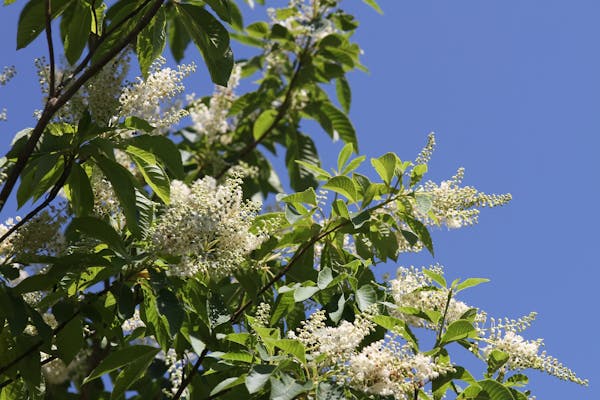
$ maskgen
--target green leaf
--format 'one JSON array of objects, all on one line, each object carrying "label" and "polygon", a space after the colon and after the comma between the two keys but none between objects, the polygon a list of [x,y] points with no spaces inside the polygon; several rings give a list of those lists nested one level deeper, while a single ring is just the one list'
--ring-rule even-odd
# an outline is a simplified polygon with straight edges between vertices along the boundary
[{"label": "green leaf", "polygon": [[410,186],[412,187],[414,186],[421,181],[425,173],[427,173],[428,168],[426,164],[421,164],[414,166],[414,167],[411,172]]},{"label": "green leaf", "polygon": [[130,138],[129,142],[134,146],[150,152],[163,162],[165,166],[176,178],[180,179],[184,177],[184,172],[181,154],[174,143],[166,137],[158,135],[141,135]]},{"label": "green leaf", "polygon": [[294,160],[294,162],[300,165],[306,169],[307,170],[313,173],[318,179],[322,180],[326,180],[331,178],[331,176],[328,172],[316,165],[302,160]]},{"label": "green leaf", "polygon": [[371,159],[371,163],[379,175],[385,183],[389,186],[391,183],[395,175],[396,165],[397,156],[393,153],[387,153],[382,156],[378,158]]},{"label": "green leaf", "polygon": [[321,110],[328,119],[331,124],[333,131],[337,133],[342,140],[346,143],[352,143],[355,151],[358,151],[358,144],[354,127],[348,117],[341,111],[332,104],[328,102],[325,102],[320,105]]},{"label": "green leaf", "polygon": [[357,201],[357,191],[353,180],[346,176],[335,176],[328,180],[328,182],[322,188],[330,190],[345,196],[352,203]]},{"label": "green leaf", "polygon": [[245,382],[246,375],[244,374],[237,377],[233,377],[227,378],[222,381],[216,386],[212,389],[209,396],[212,397],[219,393],[231,388],[239,385]]},{"label": "green leaf", "polygon": [[71,362],[83,347],[84,343],[82,324],[80,319],[74,318],[66,324],[62,330],[57,333],[56,338],[57,353],[61,360],[67,365]]},{"label": "green leaf", "polygon": [[457,293],[465,289],[476,286],[483,283],[489,282],[489,279],[483,278],[468,278],[456,286],[455,292]]},{"label": "green leaf", "polygon": [[435,282],[439,284],[441,287],[445,288],[447,287],[447,283],[443,275],[437,273],[429,269],[424,268],[422,271],[426,275]]},{"label": "green leaf", "polygon": [[156,128],[149,123],[145,120],[135,116],[130,116],[125,118],[124,122],[118,125],[122,128],[134,130],[141,131],[148,133],[152,133]]},{"label": "green leaf", "polygon": [[233,67],[233,55],[229,43],[229,35],[227,31],[219,21],[202,7],[190,4],[185,4],[175,3],[176,9],[188,33],[200,51],[204,59],[214,83],[223,86],[227,86],[230,74]]},{"label": "green leaf", "polygon": [[478,384],[489,397],[490,400],[515,400],[511,393],[509,389],[494,380],[486,379],[487,380],[478,381]]},{"label": "green leaf", "polygon": [[304,345],[300,341],[293,339],[283,339],[263,338],[265,343],[276,347],[280,349],[286,353],[292,355],[304,364],[306,361],[305,355],[306,351]]},{"label": "green leaf", "polygon": [[[80,57],[87,44],[92,22],[92,11],[89,5],[85,1],[75,0],[70,7],[67,8],[61,21],[61,31],[64,35],[63,43],[65,51],[65,55],[69,64],[74,65]],[[54,0],[51,5],[54,6]]]},{"label": "green leaf", "polygon": [[268,381],[272,374],[276,368],[274,365],[254,365],[245,380],[245,384],[247,389],[250,394],[254,394],[261,390]]},{"label": "green leaf", "polygon": [[94,197],[89,177],[79,163],[73,163],[71,167],[70,173],[65,185],[64,190],[76,216],[85,216],[91,214],[93,210],[94,201]]},{"label": "green leaf", "polygon": [[380,14],[384,14],[382,10],[375,0],[363,0],[364,3],[370,6],[376,11]]},{"label": "green leaf", "polygon": [[338,100],[341,105],[344,112],[349,113],[350,109],[352,96],[351,93],[351,89],[349,84],[345,77],[341,77],[336,79],[336,92]]},{"label": "green leaf", "polygon": [[416,337],[404,321],[397,318],[385,315],[376,315],[371,318],[373,322],[392,332],[396,333],[400,335],[410,343],[415,350],[419,349],[418,345],[418,341]]},{"label": "green leaf", "polygon": [[157,162],[153,154],[139,148],[130,145],[125,148],[126,153],[130,156],[142,174],[147,184],[151,187],[154,192],[165,204],[169,204],[170,198],[170,182],[166,173]]},{"label": "green leaf", "polygon": [[315,206],[317,205],[317,202],[315,190],[311,187],[301,192],[295,193],[278,198],[278,200],[287,203],[302,203],[309,204]]},{"label": "green leaf", "polygon": [[506,382],[507,385],[516,386],[525,386],[529,381],[529,379],[526,375],[522,374],[516,374],[509,377]]},{"label": "green leaf", "polygon": [[312,389],[312,382],[308,382],[304,383],[296,380],[292,377],[284,373],[279,380],[273,377],[270,378],[271,388],[270,400],[293,400],[299,395]]},{"label": "green leaf", "polygon": [[[41,0],[30,0],[24,7],[19,17],[17,35],[17,50],[25,47],[35,39],[41,32],[45,30],[45,2]],[[52,10],[51,17],[53,19],[60,15],[73,0],[54,0],[52,3]]]},{"label": "green leaf", "polygon": [[312,172],[316,169],[321,169],[317,166],[321,163],[313,140],[308,136],[297,132],[292,135],[288,135],[286,138],[287,152],[286,150],[285,160],[290,179],[290,185],[294,191],[301,191],[311,187],[316,187],[317,183],[315,179],[315,175],[321,179],[319,175]]},{"label": "green leaf", "polygon": [[278,114],[277,110],[270,109],[262,112],[259,116],[254,123],[253,128],[253,136],[255,141],[260,141],[267,132],[272,129]]},{"label": "green leaf", "polygon": [[174,337],[180,329],[185,318],[185,313],[182,306],[173,292],[165,288],[161,288],[158,293],[157,300],[158,312],[165,317],[168,323],[170,334]]},{"label": "green leaf", "polygon": [[115,381],[111,394],[111,400],[121,399],[127,389],[132,385],[147,372],[150,365],[154,359],[156,354],[150,351],[149,353],[140,357],[127,366],[120,372]]},{"label": "green leaf", "polygon": [[82,234],[99,240],[104,243],[108,244],[111,249],[122,255],[126,255],[127,253],[124,243],[119,234],[115,231],[113,227],[103,220],[96,217],[76,217],[70,223],[65,232],[65,236],[70,240],[74,240],[76,236]]},{"label": "green leaf", "polygon": [[295,302],[301,302],[311,297],[320,290],[319,287],[313,286],[302,286],[295,289],[294,294],[294,298]]},{"label": "green leaf", "polygon": [[317,284],[318,288],[322,290],[326,289],[333,280],[332,271],[329,267],[325,267],[319,271]]},{"label": "green leaf", "polygon": [[133,178],[130,172],[124,167],[112,160],[103,156],[99,155],[95,157],[96,162],[110,182],[122,208],[126,218],[126,225],[133,235],[140,237],[142,234],[142,230],[138,221],[138,215],[136,191],[132,181]]},{"label": "green leaf", "polygon": [[415,234],[417,235],[419,239],[432,255],[434,255],[433,243],[431,237],[427,228],[423,223],[409,216],[405,216],[404,220]]},{"label": "green leaf", "polygon": [[160,350],[159,348],[142,345],[136,345],[123,348],[110,353],[108,355],[105,359],[101,361],[99,365],[84,379],[83,384],[85,384],[105,374],[132,363],[143,357],[154,357]]},{"label": "green leaf", "polygon": [[21,183],[17,191],[17,204],[20,209],[29,199],[37,200],[58,180],[63,171],[64,163],[63,158],[56,154],[45,154],[41,156],[30,160],[23,172],[21,176]]},{"label": "green leaf", "polygon": [[458,320],[451,323],[446,330],[441,339],[441,344],[445,344],[462,339],[473,336],[473,334],[476,334],[476,330],[471,322],[466,320]]},{"label": "green leaf", "polygon": [[342,171],[343,166],[344,166],[350,157],[354,149],[352,143],[347,143],[342,149],[338,155],[337,165],[338,171]]},{"label": "green leaf", "polygon": [[140,68],[144,77],[148,75],[149,69],[153,61],[162,54],[166,43],[166,17],[164,7],[161,7],[150,22],[138,35],[135,49],[139,62]]},{"label": "green leaf", "polygon": [[348,163],[347,165],[341,172],[342,175],[346,175],[358,168],[364,161],[367,157],[363,155],[355,158]]},{"label": "green leaf", "polygon": [[356,292],[356,302],[359,309],[364,312],[372,305],[376,303],[377,299],[376,291],[372,285],[367,284],[360,287]]},{"label": "green leaf", "polygon": [[432,197],[426,194],[416,193],[415,196],[416,208],[419,212],[419,213],[426,216],[431,209],[433,205]]},{"label": "green leaf", "polygon": [[143,301],[141,311],[143,312],[142,317],[145,316],[144,320],[153,330],[155,339],[164,351],[167,351],[170,346],[170,337],[169,324],[166,317],[159,312],[158,301],[151,288],[147,284],[141,285],[143,294]]},{"label": "green leaf", "polygon": [[493,349],[490,353],[487,359],[488,367],[488,371],[487,369],[488,374],[492,374],[503,366],[509,359],[509,354],[497,349]]}]

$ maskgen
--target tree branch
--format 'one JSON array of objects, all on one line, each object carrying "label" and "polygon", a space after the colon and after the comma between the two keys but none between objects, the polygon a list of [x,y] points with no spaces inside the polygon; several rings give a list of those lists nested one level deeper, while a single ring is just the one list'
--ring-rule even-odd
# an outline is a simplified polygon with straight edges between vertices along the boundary
[{"label": "tree branch", "polygon": [[89,50],[85,57],[76,67],[71,74],[71,78],[63,83],[65,85],[69,83],[71,79],[72,79],[82,71],[90,61],[95,53],[96,49],[113,34],[122,26],[135,16],[153,0],[146,0],[120,21],[110,28],[106,33],[99,37],[97,41],[94,43],[94,47]]},{"label": "tree branch", "polygon": [[203,361],[208,353],[208,349],[206,347],[202,352],[202,353],[198,355],[198,360],[194,364],[192,370],[189,375],[186,376],[175,395],[174,394],[173,400],[178,400],[183,393],[186,387],[190,384],[192,379],[196,372],[200,367]]},{"label": "tree branch", "polygon": [[100,60],[95,64],[91,65],[88,69],[59,96],[56,98],[50,98],[47,102],[41,116],[31,134],[29,139],[10,172],[0,193],[0,211],[2,210],[28,160],[33,152],[38,142],[46,127],[56,112],[92,77],[96,74],[128,45],[131,41],[135,39],[156,14],[165,0],[155,0],[150,9],[143,15],[134,28],[118,45],[114,47]]},{"label": "tree branch", "polygon": [[45,0],[45,27],[47,43],[49,55],[50,68],[49,87],[49,99],[53,99],[56,94],[56,85],[55,78],[56,80],[55,67],[55,60],[53,44],[52,37],[51,25],[52,19],[52,11],[51,0]]},{"label": "tree branch", "polygon": [[65,164],[64,169],[61,175],[57,181],[54,185],[46,198],[43,203],[42,203],[28,214],[16,224],[11,227],[7,232],[0,237],[0,243],[4,242],[8,237],[22,226],[26,224],[30,220],[49,205],[56,197],[68,178],[74,161],[74,157],[70,157]]}]

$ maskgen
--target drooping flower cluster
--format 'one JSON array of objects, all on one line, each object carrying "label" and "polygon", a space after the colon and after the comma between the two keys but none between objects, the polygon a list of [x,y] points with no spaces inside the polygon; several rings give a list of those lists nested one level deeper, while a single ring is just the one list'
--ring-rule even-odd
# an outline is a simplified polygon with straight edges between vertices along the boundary
[{"label": "drooping flower cluster", "polygon": [[216,140],[227,141],[229,137],[223,136],[233,128],[228,116],[232,103],[237,97],[234,92],[235,88],[239,85],[241,74],[241,65],[237,64],[233,69],[226,87],[220,86],[216,86],[215,91],[211,97],[208,104],[199,101],[193,104],[189,110],[191,119],[193,123],[193,127],[198,133],[206,136],[210,144]]},{"label": "drooping flower cluster", "polygon": [[392,396],[398,400],[408,400],[413,398],[415,391],[421,388],[427,383],[441,375],[454,371],[453,366],[436,363],[432,357],[420,353],[414,354],[409,345],[399,343],[395,337],[388,337],[387,340],[380,340],[369,345],[351,356],[343,374],[338,375],[338,379],[346,381],[349,385],[366,393],[382,396]]},{"label": "drooping flower cluster", "polygon": [[368,315],[358,315],[353,323],[342,321],[337,327],[325,326],[325,311],[317,311],[310,316],[296,332],[289,332],[288,336],[302,342],[318,367],[326,372],[340,385],[346,385],[366,393],[384,396],[393,396],[397,399],[406,399],[425,384],[440,375],[453,370],[452,366],[437,364],[433,358],[420,353],[416,353],[398,336],[389,336],[384,340],[377,341],[361,349],[360,344],[374,329],[375,325],[368,319]]},{"label": "drooping flower cluster", "polygon": [[157,128],[165,128],[175,124],[183,117],[187,115],[187,111],[183,110],[177,98],[185,89],[182,83],[183,79],[195,70],[195,64],[184,64],[178,65],[177,69],[168,68],[162,68],[167,61],[160,56],[151,66],[148,76],[144,79],[138,77],[135,83],[130,84],[123,89],[119,98],[120,108],[119,117],[134,116],[145,120]]},{"label": "drooping flower cluster", "polygon": [[464,168],[459,168],[456,174],[449,180],[441,182],[439,185],[431,181],[426,182],[423,186],[417,189],[417,195],[423,195],[427,197],[431,203],[427,213],[420,212],[420,207],[414,207],[419,218],[427,225],[445,225],[449,228],[459,228],[477,223],[480,211],[478,207],[492,207],[501,206],[509,202],[513,197],[509,194],[496,195],[494,194],[485,194],[470,186],[460,186],[464,177]]},{"label": "drooping flower cluster", "polygon": [[[425,320],[416,316],[402,311],[401,307],[413,308],[422,311],[436,311],[442,313],[446,311],[445,323],[449,324],[458,319],[471,308],[466,304],[452,297],[448,304],[448,289],[444,288],[435,287],[433,279],[423,272],[425,268],[418,269],[414,267],[399,267],[396,279],[392,279],[390,282],[391,291],[394,302],[398,309],[392,311],[397,317],[416,327],[437,328]],[[435,265],[426,269],[437,274],[443,274],[443,270],[439,265]]]},{"label": "drooping flower cluster", "polygon": [[0,74],[0,86],[4,86],[9,81],[16,75],[16,70],[14,66],[5,66]]},{"label": "drooping flower cluster", "polygon": [[[61,226],[66,222],[66,216],[53,205],[49,211],[43,211],[4,240],[0,245],[0,262],[5,262],[12,257],[16,255],[55,255],[62,251],[64,247],[65,241],[61,231]],[[11,227],[20,221],[20,216],[15,219],[9,218],[4,224],[0,224],[0,236],[4,235]]]},{"label": "drooping flower cluster", "polygon": [[[116,117],[119,106],[119,97],[121,93],[123,83],[129,71],[130,56],[125,52],[110,62],[84,84],[80,90],[76,92],[64,106],[59,109],[55,115],[54,120],[69,123],[77,123],[87,109],[91,116],[98,125],[107,126]],[[36,59],[34,63],[36,68],[42,93],[45,101],[49,93],[50,69],[44,57]],[[72,71],[68,67],[61,70],[55,71],[56,82],[60,83],[61,81],[69,79]],[[41,114],[38,110],[37,117]]]},{"label": "drooping flower cluster", "polygon": [[321,310],[312,314],[307,321],[302,321],[302,327],[297,330],[297,334],[290,330],[287,336],[297,339],[303,343],[313,356],[317,357],[321,355],[325,355],[324,365],[329,365],[345,361],[356,349],[361,342],[374,328],[374,324],[363,316],[358,315],[353,323],[343,320],[338,327],[325,326],[326,318],[325,311]]},{"label": "drooping flower cluster", "polygon": [[258,246],[262,239],[262,232],[252,233],[252,224],[261,204],[243,200],[240,178],[228,178],[224,184],[218,184],[214,178],[208,176],[194,182],[190,188],[181,181],[173,181],[171,185],[171,202],[149,234],[154,250],[167,258],[174,257],[178,260],[172,262],[168,274],[182,277],[191,277],[198,273],[202,273],[214,278],[220,278],[230,274],[241,267],[247,254]]},{"label": "drooping flower cluster", "polygon": [[[3,86],[15,76],[16,72],[16,70],[14,66],[9,66],[11,67],[4,67],[4,68],[0,74],[0,86]],[[7,120],[7,110],[4,108],[0,110],[0,121],[4,121]]]},{"label": "drooping flower cluster", "polygon": [[539,351],[544,344],[542,339],[528,340],[518,334],[530,326],[536,315],[535,313],[532,313],[522,318],[515,320],[510,320],[506,319],[497,321],[492,318],[490,320],[490,327],[486,329],[480,327],[479,331],[483,335],[488,334],[480,340],[487,344],[481,351],[482,356],[486,359],[491,355],[493,351],[500,351],[508,355],[508,360],[502,369],[514,370],[535,369],[556,377],[562,380],[567,380],[582,385],[587,385],[589,380],[579,378],[572,370],[565,366],[557,359],[547,354],[545,350]]}]

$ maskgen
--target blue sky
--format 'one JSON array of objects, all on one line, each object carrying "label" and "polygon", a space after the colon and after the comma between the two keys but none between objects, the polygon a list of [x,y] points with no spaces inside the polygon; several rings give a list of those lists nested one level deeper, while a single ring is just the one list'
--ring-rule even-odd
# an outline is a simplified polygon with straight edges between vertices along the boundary
[{"label": "blue sky", "polygon": [[[362,24],[355,38],[365,50],[363,60],[371,73],[353,73],[349,79],[353,88],[352,118],[358,131],[361,153],[373,158],[391,150],[411,160],[425,143],[427,132],[436,131],[438,147],[430,167],[430,178],[438,181],[451,177],[460,165],[466,168],[465,183],[487,192],[512,192],[514,202],[503,208],[483,211],[478,226],[452,231],[434,229],[435,259],[425,254],[400,260],[400,265],[443,263],[449,277],[489,277],[493,282],[466,292],[464,300],[487,310],[490,315],[517,317],[536,310],[540,317],[526,335],[530,338],[545,337],[546,350],[591,382],[590,389],[531,373],[531,382],[538,399],[600,399],[597,387],[599,348],[597,340],[599,302],[595,294],[600,276],[596,254],[600,215],[593,207],[599,197],[598,174],[600,68],[600,3],[596,0],[531,0],[379,1],[386,15],[378,15],[358,1],[345,0]],[[32,107],[38,107],[39,92],[32,65],[33,58],[46,53],[40,39],[31,48],[16,53],[14,47],[19,5],[0,8],[0,65],[17,64],[18,76],[5,87],[0,88],[0,109],[7,107],[10,121],[0,123],[0,140],[4,150],[15,132],[32,124]],[[326,165],[333,166],[339,143],[331,145],[323,134],[318,132]],[[211,90],[205,79],[193,90],[202,95]],[[394,272],[395,266],[381,266],[381,272]]]}]

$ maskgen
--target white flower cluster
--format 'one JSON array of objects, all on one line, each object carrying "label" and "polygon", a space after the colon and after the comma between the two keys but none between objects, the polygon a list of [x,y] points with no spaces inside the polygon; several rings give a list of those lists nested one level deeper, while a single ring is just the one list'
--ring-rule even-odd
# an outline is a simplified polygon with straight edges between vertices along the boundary
[{"label": "white flower cluster", "polygon": [[415,209],[418,217],[427,225],[438,225],[443,224],[450,228],[458,228],[477,223],[480,211],[477,207],[494,207],[503,205],[509,202],[512,198],[511,194],[491,195],[480,192],[473,187],[467,186],[460,186],[464,176],[464,169],[460,168],[455,175],[450,180],[444,181],[439,185],[431,181],[427,182],[416,190],[417,195],[424,195],[429,198],[432,204],[427,214],[420,213],[418,206]]},{"label": "white flower cluster", "polygon": [[166,62],[165,58],[160,57],[151,65],[149,73],[145,80],[139,77],[135,82],[123,88],[119,98],[120,107],[119,116],[124,117],[135,116],[145,120],[157,128],[165,128],[176,124],[183,117],[189,113],[182,109],[177,97],[185,89],[182,83],[183,79],[195,70],[195,64],[187,64],[178,65],[177,69],[168,68],[162,68]]},{"label": "white flower cluster", "polygon": [[436,363],[433,358],[420,353],[414,354],[409,346],[399,344],[394,337],[388,337],[387,340],[377,341],[363,348],[360,352],[352,355],[345,369],[345,375],[339,375],[338,379],[346,381],[349,385],[366,393],[382,396],[391,396],[399,400],[408,400],[413,398],[415,391],[421,388],[428,382],[443,374],[454,371],[452,365],[445,365]]},{"label": "white flower cluster", "polygon": [[266,10],[272,22],[283,26],[296,37],[296,41],[300,46],[304,46],[309,41],[314,43],[330,34],[338,32],[332,21],[325,16],[337,5],[338,0],[291,0],[286,8],[282,10],[278,10],[270,8]]},{"label": "white flower cluster", "polygon": [[[61,231],[61,227],[66,220],[66,216],[53,205],[49,211],[44,211],[24,225],[6,239],[0,245],[0,261],[3,263],[16,255],[32,254],[45,255],[55,255],[61,252],[64,247],[65,241]],[[19,216],[15,219],[9,218],[4,224],[0,224],[0,236],[4,234],[14,225],[21,220]]]},{"label": "white flower cluster", "polygon": [[[177,354],[175,350],[171,348],[167,352],[165,356],[164,361],[168,368],[167,371],[171,385],[171,390],[163,389],[163,393],[169,398],[173,397],[178,391],[183,381],[183,371],[187,361],[185,358],[181,359],[178,359]],[[182,398],[188,398],[189,392],[187,388],[183,391]]]},{"label": "white flower cluster", "polygon": [[190,107],[189,111],[193,124],[193,128],[200,134],[205,135],[211,143],[217,140],[228,143],[229,137],[224,134],[234,129],[228,118],[229,111],[232,103],[237,97],[234,92],[235,88],[239,85],[241,74],[241,64],[236,64],[233,69],[226,87],[221,86],[217,86],[209,101],[208,105],[199,101],[195,103]]},{"label": "white flower cluster", "polygon": [[84,93],[86,94],[88,107],[92,116],[96,122],[102,125],[108,125],[115,116],[120,104],[119,100],[121,93],[123,83],[129,71],[130,59],[129,54],[123,54],[112,62],[108,64],[84,86]]},{"label": "white flower cluster", "polygon": [[344,320],[336,327],[325,326],[325,311],[317,311],[310,316],[296,332],[289,331],[288,336],[302,342],[311,356],[317,363],[317,367],[328,373],[339,384],[344,384],[366,393],[384,396],[393,396],[397,399],[407,399],[414,394],[414,390],[420,388],[426,383],[442,374],[453,370],[452,366],[438,364],[430,357],[420,353],[414,354],[409,345],[401,344],[399,336],[388,336],[385,340],[377,341],[359,350],[360,343],[373,331],[375,325],[366,316],[358,315],[353,323]]},{"label": "white flower cluster", "polygon": [[[121,93],[122,85],[128,73],[130,58],[128,54],[122,54],[103,68],[95,75],[59,110],[54,118],[57,121],[72,123],[78,122],[85,110],[89,110],[95,122],[106,127],[116,115],[119,104],[119,97]],[[47,98],[49,91],[50,69],[44,57],[35,59],[34,63],[36,68],[42,93]],[[55,71],[57,83],[70,75],[71,71],[67,68]],[[40,112],[36,112],[39,119]]]},{"label": "white flower cluster", "polygon": [[262,232],[252,233],[251,228],[255,217],[260,208],[260,204],[242,199],[241,178],[228,178],[224,184],[218,184],[214,178],[208,176],[194,182],[190,188],[181,181],[172,181],[171,186],[171,202],[150,233],[152,245],[159,254],[178,258],[179,262],[173,262],[168,274],[181,277],[189,277],[202,273],[214,278],[220,278],[228,275],[241,267],[247,254],[258,246],[262,240]]},{"label": "white flower cluster", "polygon": [[[399,308],[405,307],[410,308],[414,308],[421,311],[436,311],[443,313],[446,308],[448,300],[448,290],[445,288],[433,288],[434,281],[423,272],[424,268],[418,269],[411,267],[399,267],[397,273],[397,278],[390,281],[391,293],[394,299],[395,305]],[[445,323],[449,324],[459,319],[466,312],[471,308],[466,304],[453,298],[451,298],[446,311]],[[437,330],[438,326],[433,326],[427,321],[417,316],[405,313],[399,310],[391,310],[395,315],[409,324],[418,327],[425,327]],[[443,269],[437,264],[426,269],[438,274],[443,274]]]},{"label": "white flower cluster", "polygon": [[480,333],[487,333],[487,337],[482,337],[481,341],[488,344],[480,350],[486,360],[495,349],[508,354],[508,360],[502,368],[512,370],[535,369],[556,377],[560,379],[570,381],[582,385],[588,385],[588,380],[579,378],[572,370],[565,366],[557,359],[547,354],[544,349],[540,354],[540,349],[543,345],[543,339],[528,340],[518,334],[530,326],[535,317],[536,313],[532,313],[522,318],[515,320],[497,320],[491,319],[491,326],[486,329],[480,328]]},{"label": "white flower cluster", "polygon": [[0,74],[0,86],[4,86],[7,83],[16,75],[16,70],[14,66],[5,66]]},{"label": "white flower cluster", "polygon": [[326,318],[325,311],[321,310],[312,314],[307,321],[303,321],[301,327],[297,330],[297,334],[292,331],[287,332],[289,337],[297,339],[302,342],[315,358],[321,355],[325,355],[325,364],[331,364],[345,360],[354,352],[363,339],[374,329],[374,324],[363,316],[358,315],[353,323],[343,320],[338,327],[330,327],[325,325]]},{"label": "white flower cluster", "polygon": [[[0,73],[0,86],[3,86],[15,76],[16,72],[16,70],[14,66],[9,66],[11,67],[4,67],[3,71],[1,72]],[[7,111],[4,107],[0,112],[0,121],[3,121],[7,120]]]}]

